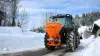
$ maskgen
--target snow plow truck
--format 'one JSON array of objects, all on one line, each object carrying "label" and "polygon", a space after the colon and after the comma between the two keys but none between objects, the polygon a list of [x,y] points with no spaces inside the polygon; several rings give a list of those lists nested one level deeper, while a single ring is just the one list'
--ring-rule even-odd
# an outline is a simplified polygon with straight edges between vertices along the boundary
[{"label": "snow plow truck", "polygon": [[75,51],[75,50],[78,46],[80,42],[80,38],[78,36],[77,27],[76,29],[74,24],[72,15],[68,14],[62,15],[63,14],[59,14],[54,16],[49,17],[49,23],[48,21],[45,25],[45,30],[46,32],[44,40],[45,47],[49,50],[55,50],[55,47],[60,47],[64,44],[65,45],[67,50],[74,51]]}]

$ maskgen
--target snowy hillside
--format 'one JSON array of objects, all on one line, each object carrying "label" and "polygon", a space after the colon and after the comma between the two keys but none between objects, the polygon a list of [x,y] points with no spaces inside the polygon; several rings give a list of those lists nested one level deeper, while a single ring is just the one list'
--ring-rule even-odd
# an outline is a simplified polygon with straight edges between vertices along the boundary
[{"label": "snowy hillside", "polygon": [[[94,35],[91,35],[89,38],[85,39],[84,37],[87,37],[88,32],[87,34],[85,34],[88,29],[87,28],[89,27],[83,26],[78,29],[80,35],[81,33],[82,35],[84,39],[82,41],[81,39],[81,43],[79,49],[81,46],[82,49],[79,51],[75,53],[75,56],[78,54],[80,56],[100,56],[100,42],[99,44],[100,40],[100,37],[96,37],[96,39]],[[98,21],[93,22],[96,23],[98,25],[100,25],[96,22]],[[82,48],[82,47],[83,47],[84,48]]]},{"label": "snowy hillside", "polygon": [[22,30],[18,27],[0,27],[0,52],[5,51],[16,51],[14,50],[18,51],[16,50],[22,50],[31,48],[36,49],[37,48],[41,48],[45,46],[43,46],[44,42],[43,44],[44,40],[43,42],[44,36],[44,34],[42,33],[37,33],[28,31],[30,32],[22,32]]},{"label": "snowy hillside", "polygon": [[[100,36],[96,37],[96,38],[92,35],[92,36],[88,38],[92,38],[90,39],[86,39],[91,42],[89,42],[89,43],[83,51],[83,56],[100,56]],[[94,20],[94,24],[98,25],[99,27],[100,25],[100,19],[95,21]]]}]

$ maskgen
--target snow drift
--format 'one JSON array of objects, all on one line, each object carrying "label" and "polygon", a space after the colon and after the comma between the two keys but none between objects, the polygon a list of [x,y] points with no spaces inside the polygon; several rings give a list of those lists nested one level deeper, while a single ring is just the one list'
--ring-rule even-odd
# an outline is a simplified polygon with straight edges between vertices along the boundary
[{"label": "snow drift", "polygon": [[[80,51],[77,53],[75,53],[80,55],[78,56],[100,56],[100,36],[99,36],[95,38],[94,34],[93,36],[92,34],[89,38],[81,40],[81,44],[79,44],[83,47],[84,47],[81,51],[80,53]],[[85,35],[86,30],[87,32],[86,27],[82,27],[78,29],[79,33],[82,33],[82,35],[87,37],[86,33]],[[99,26],[100,26],[100,19],[94,22],[94,24],[95,24]],[[87,34],[89,34],[88,32]],[[82,30],[83,30],[83,31],[82,32]]]},{"label": "snow drift", "polygon": [[0,34],[21,34],[22,33],[22,29],[18,27],[0,27]]},{"label": "snow drift", "polygon": [[82,27],[78,28],[78,32],[80,36],[82,36],[83,39],[86,38],[90,37],[91,33],[90,34],[89,27],[87,26],[80,26]]},{"label": "snow drift", "polygon": [[[100,36],[99,36],[95,38],[88,44],[88,47],[87,45],[83,52],[83,55],[81,56],[100,56]],[[100,19],[95,21],[94,20],[93,26],[95,24],[99,26],[100,28]],[[90,40],[89,38],[88,41]],[[91,37],[90,36],[90,38],[91,38]]]},{"label": "snow drift", "polygon": [[22,50],[32,48],[33,49],[45,47],[43,45],[45,44],[43,43],[44,41],[43,42],[44,36],[44,34],[42,33],[37,33],[28,31],[30,32],[22,32],[22,30],[18,27],[0,27],[0,52],[7,51],[13,51],[17,50],[15,51]]},{"label": "snow drift", "polygon": [[[94,36],[90,37],[90,39],[88,39],[88,43],[89,44],[85,45],[85,48],[82,53],[82,56],[100,56],[100,42],[99,44],[100,40],[100,37],[94,38],[92,37]],[[89,40],[90,40],[90,41],[89,42]],[[84,41],[84,43],[85,43],[85,42]],[[87,43],[87,42],[86,41],[86,43]]]}]

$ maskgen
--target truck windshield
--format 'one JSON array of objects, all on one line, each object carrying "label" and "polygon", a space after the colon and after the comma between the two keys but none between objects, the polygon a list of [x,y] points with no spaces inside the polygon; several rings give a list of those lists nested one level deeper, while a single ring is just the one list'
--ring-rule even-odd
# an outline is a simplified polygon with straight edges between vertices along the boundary
[{"label": "truck windshield", "polygon": [[73,28],[73,23],[74,23],[70,17],[63,17],[61,18],[54,18],[49,21],[54,22],[58,22],[62,24],[62,26],[69,27],[69,28]]}]

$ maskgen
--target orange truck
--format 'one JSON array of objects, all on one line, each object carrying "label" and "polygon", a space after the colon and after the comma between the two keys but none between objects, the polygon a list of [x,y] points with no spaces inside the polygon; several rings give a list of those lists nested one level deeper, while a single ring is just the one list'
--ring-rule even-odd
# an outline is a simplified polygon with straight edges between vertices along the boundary
[{"label": "orange truck", "polygon": [[75,50],[78,46],[78,45],[80,42],[80,38],[78,38],[77,29],[76,29],[74,24],[72,15],[68,14],[62,15],[63,14],[59,14],[55,16],[51,16],[49,19],[49,23],[48,21],[45,25],[45,28],[46,32],[44,40],[45,46],[48,50],[55,50],[55,47],[61,47],[63,44],[66,45],[66,49],[68,50],[75,51]]}]

